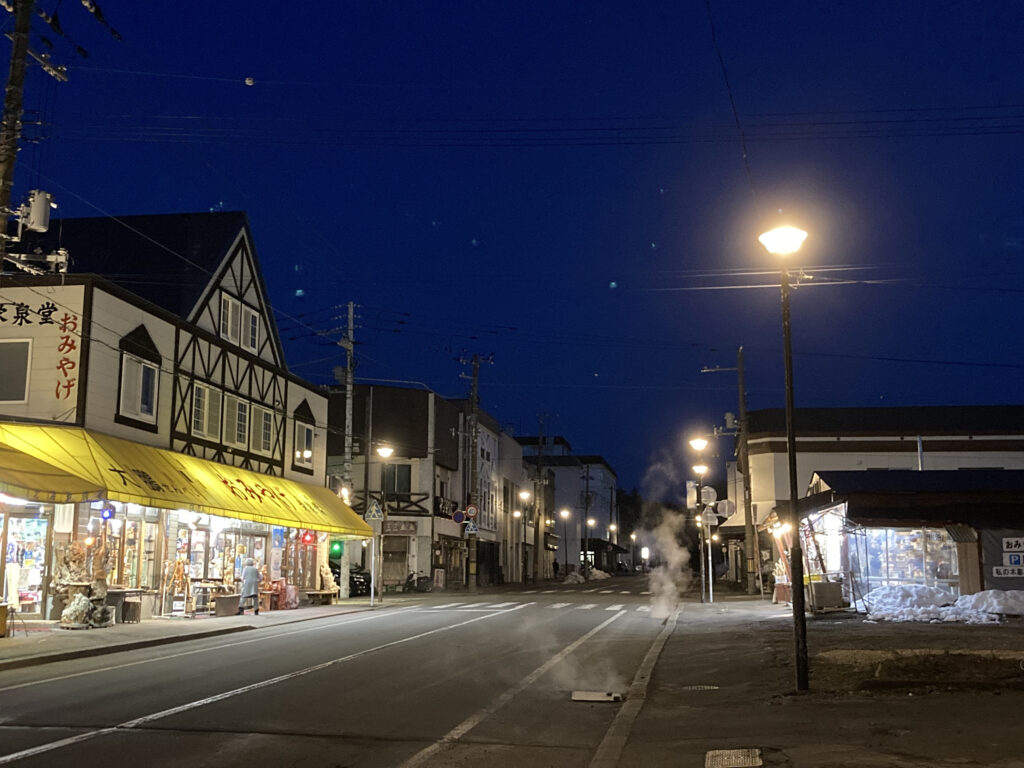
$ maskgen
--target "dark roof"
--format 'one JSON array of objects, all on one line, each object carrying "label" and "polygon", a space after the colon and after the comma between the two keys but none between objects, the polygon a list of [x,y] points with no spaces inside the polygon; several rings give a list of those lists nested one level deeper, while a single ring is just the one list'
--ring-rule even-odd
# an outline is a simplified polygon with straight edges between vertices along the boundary
[{"label": "dark roof", "polygon": [[242,212],[197,213],[61,219],[51,219],[47,233],[26,233],[23,238],[25,250],[66,248],[69,253],[68,272],[97,274],[143,298],[181,317],[187,317],[211,280],[230,246],[242,230],[248,231],[247,216]]},{"label": "dark roof", "polygon": [[[844,408],[797,408],[794,412],[794,429],[798,435],[846,435],[869,434],[899,435],[1024,434],[1024,405],[975,406],[963,405],[959,406],[927,406]],[[785,434],[785,409],[752,410],[748,415],[748,429],[751,436],[766,434]]]},{"label": "dark roof", "polygon": [[996,493],[1024,493],[1024,470],[997,470],[975,469],[935,470],[916,471],[912,470],[830,470],[816,472],[817,476],[837,495],[870,493],[874,494],[953,493],[987,494]]},{"label": "dark roof", "polygon": [[[565,437],[558,435],[553,436],[549,435],[544,435],[543,440],[545,446],[553,446],[558,445],[565,446],[568,451],[572,450],[571,446]],[[540,442],[540,436],[526,435],[522,435],[514,437],[522,446],[538,446]]]}]

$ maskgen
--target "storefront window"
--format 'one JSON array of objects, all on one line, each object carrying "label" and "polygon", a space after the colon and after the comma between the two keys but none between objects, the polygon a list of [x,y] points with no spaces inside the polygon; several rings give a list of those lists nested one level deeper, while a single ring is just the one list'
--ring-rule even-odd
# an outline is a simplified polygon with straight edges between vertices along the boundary
[{"label": "storefront window", "polygon": [[857,537],[857,546],[851,554],[851,561],[865,577],[865,591],[886,585],[917,584],[942,587],[959,594],[959,577],[955,543],[944,529],[869,528],[861,531],[863,535]]},{"label": "storefront window", "polygon": [[4,593],[9,603],[22,613],[36,614],[42,612],[43,595],[46,564],[46,545],[48,520],[44,518],[12,516],[7,521],[7,532],[4,569]]}]

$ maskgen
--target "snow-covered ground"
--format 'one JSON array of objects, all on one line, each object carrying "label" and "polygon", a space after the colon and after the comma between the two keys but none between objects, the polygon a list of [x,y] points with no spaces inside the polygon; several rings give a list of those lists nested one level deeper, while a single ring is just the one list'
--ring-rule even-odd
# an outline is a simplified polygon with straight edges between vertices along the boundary
[{"label": "snow-covered ground", "polygon": [[1024,591],[989,590],[956,598],[948,591],[935,587],[906,585],[881,587],[865,595],[864,601],[869,621],[961,622],[971,624],[998,623],[1001,616],[1024,616]]}]

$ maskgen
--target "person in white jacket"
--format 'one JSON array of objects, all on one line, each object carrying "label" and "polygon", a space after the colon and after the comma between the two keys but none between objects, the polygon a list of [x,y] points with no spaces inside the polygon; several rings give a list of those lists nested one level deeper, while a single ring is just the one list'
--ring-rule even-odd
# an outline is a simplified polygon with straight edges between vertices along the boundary
[{"label": "person in white jacket", "polygon": [[240,615],[244,613],[244,602],[251,599],[255,615],[259,615],[259,587],[260,575],[259,570],[255,567],[253,558],[247,559],[241,575],[241,582],[240,597],[238,613]]}]

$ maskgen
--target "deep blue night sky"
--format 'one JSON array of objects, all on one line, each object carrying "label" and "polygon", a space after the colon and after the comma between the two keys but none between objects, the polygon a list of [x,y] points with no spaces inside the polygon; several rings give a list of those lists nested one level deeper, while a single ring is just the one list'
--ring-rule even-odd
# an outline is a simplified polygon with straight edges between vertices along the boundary
[{"label": "deep blue night sky", "polygon": [[128,3],[100,3],[120,42],[76,3],[39,2],[91,56],[83,60],[35,19],[33,44],[48,36],[71,81],[59,85],[32,67],[25,100],[28,135],[16,173],[15,200],[37,186],[53,192],[64,217],[241,209],[248,213],[292,368],[311,382],[329,383],[343,356],[326,330],[343,325],[344,302],[358,302],[358,381],[417,381],[451,397],[466,395],[459,355],[494,355],[482,372],[482,405],[518,433],[536,433],[539,414],[580,453],[602,454],[627,487],[639,485],[647,465],[664,455],[683,473],[682,437],[709,428],[737,407],[735,373],[700,374],[702,366],[734,366],[736,346],[745,346],[750,408],[784,406],[777,266],[755,238],[782,215],[811,233],[794,262],[812,276],[792,296],[797,407],[1021,403],[1024,180],[1021,14],[1017,3],[561,2]]}]

